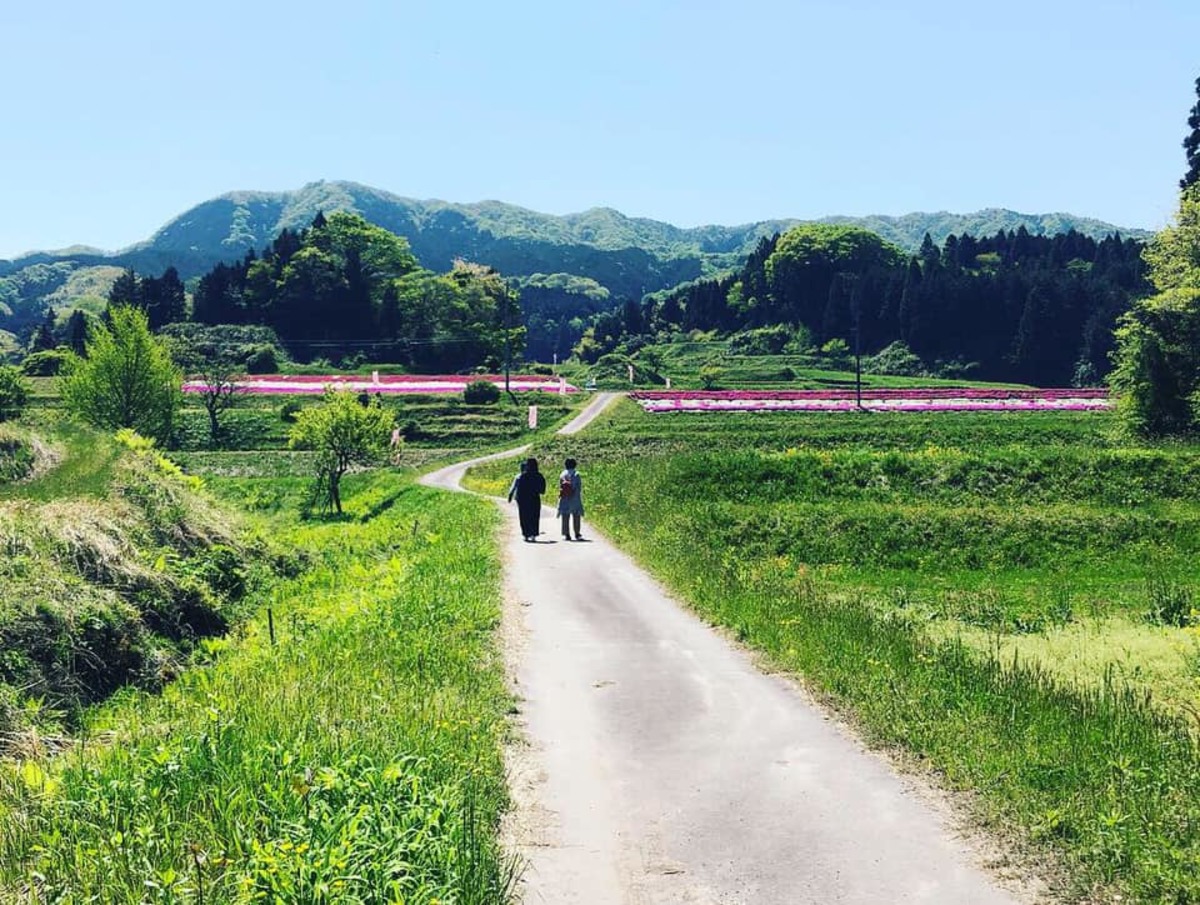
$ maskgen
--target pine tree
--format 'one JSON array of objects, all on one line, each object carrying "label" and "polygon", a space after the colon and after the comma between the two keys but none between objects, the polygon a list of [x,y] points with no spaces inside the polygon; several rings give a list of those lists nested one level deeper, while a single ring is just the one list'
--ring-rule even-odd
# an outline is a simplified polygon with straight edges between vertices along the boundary
[{"label": "pine tree", "polygon": [[[1189,170],[1180,182],[1180,188],[1185,189],[1200,182],[1200,98],[1192,108],[1187,122],[1191,131],[1183,142]],[[1200,77],[1196,82],[1196,92],[1200,97]]]},{"label": "pine tree", "polygon": [[82,355],[85,348],[88,331],[87,318],[83,311],[75,309],[68,319],[64,328],[64,343],[68,346],[78,355]]},{"label": "pine tree", "polygon": [[150,312],[152,328],[185,320],[187,315],[185,287],[175,267],[171,265],[158,280],[158,302],[157,311]]},{"label": "pine tree", "polygon": [[55,313],[53,309],[48,308],[45,317],[34,332],[29,345],[29,351],[33,353],[51,350],[57,346],[57,341],[55,337]]},{"label": "pine tree", "polygon": [[110,307],[121,305],[130,305],[139,306],[141,302],[140,282],[135,271],[131,268],[125,270],[116,280],[110,289],[107,299]]}]

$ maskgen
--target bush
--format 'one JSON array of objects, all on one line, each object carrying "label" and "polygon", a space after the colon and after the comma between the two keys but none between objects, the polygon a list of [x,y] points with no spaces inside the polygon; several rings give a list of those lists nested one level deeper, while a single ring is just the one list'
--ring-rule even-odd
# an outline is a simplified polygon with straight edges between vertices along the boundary
[{"label": "bush", "polygon": [[298,400],[290,399],[284,402],[280,408],[280,420],[285,423],[294,423],[299,413],[302,409],[301,403]]},{"label": "bush", "polygon": [[715,389],[724,376],[724,370],[719,365],[712,363],[707,363],[700,368],[698,374],[701,384],[704,389]]},{"label": "bush", "polygon": [[754,355],[774,355],[781,354],[793,339],[793,331],[786,324],[778,324],[749,330],[735,335],[730,340],[730,352],[735,354]]},{"label": "bush", "polygon": [[248,374],[271,374],[278,373],[279,369],[278,357],[274,348],[268,345],[255,347],[247,356],[245,360],[245,367]]},{"label": "bush", "polygon": [[495,404],[500,400],[501,390],[495,383],[485,380],[479,380],[468,383],[463,392],[463,399],[467,404],[478,405]]},{"label": "bush", "polygon": [[903,376],[925,376],[924,362],[902,341],[895,341],[873,356],[868,357],[863,363],[863,371],[867,373]]},{"label": "bush", "polygon": [[0,422],[14,419],[20,416],[28,401],[28,386],[18,367],[8,365],[0,366]]},{"label": "bush", "polygon": [[[222,362],[253,373],[274,373],[278,371],[279,363],[287,357],[278,336],[271,328],[258,325],[233,325],[229,324],[209,325],[189,322],[170,324],[160,330],[158,334],[166,339],[176,360],[188,371],[198,370],[214,362]],[[260,370],[251,369],[250,362],[256,355],[260,357]]]},{"label": "bush", "polygon": [[37,351],[25,357],[21,365],[21,370],[25,375],[38,377],[55,376],[59,373],[68,357],[67,351],[60,349]]}]

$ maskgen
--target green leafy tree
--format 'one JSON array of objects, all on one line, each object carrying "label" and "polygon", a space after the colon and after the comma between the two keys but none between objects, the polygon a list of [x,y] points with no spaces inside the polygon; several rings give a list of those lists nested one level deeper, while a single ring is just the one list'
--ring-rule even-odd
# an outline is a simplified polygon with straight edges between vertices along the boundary
[{"label": "green leafy tree", "polygon": [[1178,288],[1200,288],[1200,184],[1183,189],[1174,223],[1160,231],[1146,247],[1143,253],[1143,259],[1148,267],[1150,282],[1160,291]]},{"label": "green leafy tree", "polygon": [[352,466],[371,463],[385,452],[393,424],[393,417],[375,398],[362,405],[351,392],[328,388],[321,405],[307,408],[299,412],[290,433],[289,443],[293,448],[310,449],[317,451],[314,479],[314,499],[322,505],[330,507],[338,514],[342,513],[340,486],[341,479]]},{"label": "green leafy tree", "polygon": [[163,444],[169,440],[181,400],[182,375],[172,359],[166,343],[152,335],[145,312],[130,306],[122,305],[109,309],[110,324],[95,324],[86,343],[84,358],[74,356],[68,361],[62,383],[62,396],[67,407],[84,420],[98,427],[111,429],[130,428]]},{"label": "green leafy tree", "polygon": [[783,234],[764,265],[767,285],[776,308],[772,313],[777,321],[819,325],[828,301],[830,286],[838,273],[863,274],[873,269],[886,269],[900,266],[904,260],[903,252],[874,233],[857,227],[823,224],[805,224]]},{"label": "green leafy tree", "polygon": [[1159,233],[1143,253],[1151,281],[1160,293],[1138,302],[1120,320],[1116,335],[1115,367],[1109,380],[1118,398],[1118,411],[1126,428],[1143,436],[1173,435],[1192,431],[1200,427],[1200,184],[1183,189],[1176,223]]},{"label": "green leafy tree", "polygon": [[28,385],[19,368],[9,365],[0,365],[0,422],[17,418],[23,411],[28,401],[29,392]]}]

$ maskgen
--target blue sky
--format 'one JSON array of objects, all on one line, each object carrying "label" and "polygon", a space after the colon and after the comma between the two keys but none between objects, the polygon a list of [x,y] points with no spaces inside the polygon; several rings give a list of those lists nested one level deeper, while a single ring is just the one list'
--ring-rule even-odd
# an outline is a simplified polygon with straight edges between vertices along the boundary
[{"label": "blue sky", "polygon": [[343,0],[335,3],[130,0],[43,2],[0,3],[0,257],[83,242],[112,250],[140,240],[192,205],[232,189],[291,189],[317,179],[349,179],[413,197],[466,202],[494,198],[555,214],[605,206],[686,226],[791,217],[1007,207],[1027,212],[1065,211],[1151,229],[1168,221],[1185,164],[1181,145],[1200,67],[1200,4],[1193,0],[1012,0],[998,3],[766,0],[455,3]]}]

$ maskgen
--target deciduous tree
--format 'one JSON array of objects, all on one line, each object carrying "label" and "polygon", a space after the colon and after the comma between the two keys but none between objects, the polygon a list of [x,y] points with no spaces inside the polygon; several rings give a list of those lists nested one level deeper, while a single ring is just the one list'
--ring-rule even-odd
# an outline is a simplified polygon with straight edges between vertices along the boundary
[{"label": "deciduous tree", "polygon": [[110,308],[110,324],[95,324],[85,344],[85,357],[71,356],[62,383],[62,397],[70,410],[94,426],[110,429],[130,428],[163,444],[169,440],[181,399],[180,391],[182,376],[172,359],[164,341],[152,335],[145,312],[127,305]]},{"label": "deciduous tree", "polygon": [[1146,436],[1181,434],[1200,428],[1200,183],[1183,189],[1175,224],[1159,233],[1144,252],[1151,281],[1161,292],[1138,303],[1123,317],[1116,332],[1116,366],[1109,381],[1118,396],[1118,409],[1128,430]]},{"label": "deciduous tree", "polygon": [[351,466],[375,461],[386,449],[394,419],[374,398],[362,405],[351,392],[329,388],[325,393],[323,404],[305,409],[300,412],[290,434],[290,445],[295,448],[316,450],[314,497],[319,503],[329,506],[338,514],[342,513],[340,482]]}]

